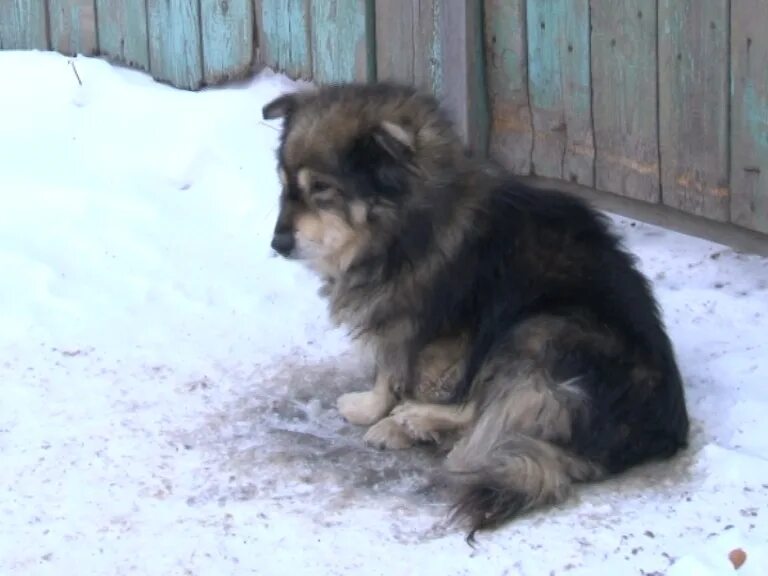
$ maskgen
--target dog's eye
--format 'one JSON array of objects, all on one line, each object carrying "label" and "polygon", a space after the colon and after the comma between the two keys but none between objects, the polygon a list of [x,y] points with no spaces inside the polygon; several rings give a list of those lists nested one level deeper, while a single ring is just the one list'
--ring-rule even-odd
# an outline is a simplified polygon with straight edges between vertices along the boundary
[{"label": "dog's eye", "polygon": [[310,193],[314,195],[317,194],[321,194],[326,193],[331,191],[331,186],[330,186],[324,182],[317,180],[312,182],[310,189]]}]

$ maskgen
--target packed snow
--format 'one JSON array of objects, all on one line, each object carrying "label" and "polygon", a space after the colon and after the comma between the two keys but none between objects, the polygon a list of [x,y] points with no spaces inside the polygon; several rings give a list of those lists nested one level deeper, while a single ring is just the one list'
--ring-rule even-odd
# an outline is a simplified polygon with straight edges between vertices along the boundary
[{"label": "packed snow", "polygon": [[615,480],[581,488],[567,504],[524,517],[495,532],[481,534],[474,550],[464,542],[464,533],[444,523],[448,502],[442,493],[423,489],[437,463],[428,451],[380,452],[363,446],[362,429],[344,423],[334,406],[340,392],[368,388],[372,371],[341,330],[331,329],[315,278],[297,264],[274,257],[269,248],[279,190],[274,153],[280,123],[261,121],[261,105],[297,85],[268,71],[237,85],[190,94],[154,82],[145,74],[114,67],[101,60],[34,52],[0,52],[0,536],[0,575],[412,574],[427,575],[663,574],[708,576],[734,573],[728,554],[739,547],[747,554],[739,575],[768,574],[768,260],[616,216],[614,222],[654,283],[684,374],[693,426],[691,449],[672,462],[649,465]]}]

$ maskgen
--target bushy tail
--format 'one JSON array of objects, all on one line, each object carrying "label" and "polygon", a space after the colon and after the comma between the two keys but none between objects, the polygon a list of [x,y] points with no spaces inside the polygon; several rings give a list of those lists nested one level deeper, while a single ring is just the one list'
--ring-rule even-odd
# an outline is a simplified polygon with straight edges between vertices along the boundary
[{"label": "bushy tail", "polygon": [[573,483],[597,478],[602,474],[597,466],[575,457],[554,444],[521,434],[506,434],[504,438],[488,444],[487,428],[480,425],[475,427],[471,434],[456,445],[447,458],[448,469],[458,482],[460,494],[452,510],[452,520],[469,523],[468,543],[473,544],[476,531],[496,527],[513,517],[542,506],[554,504],[563,500],[568,496]]}]

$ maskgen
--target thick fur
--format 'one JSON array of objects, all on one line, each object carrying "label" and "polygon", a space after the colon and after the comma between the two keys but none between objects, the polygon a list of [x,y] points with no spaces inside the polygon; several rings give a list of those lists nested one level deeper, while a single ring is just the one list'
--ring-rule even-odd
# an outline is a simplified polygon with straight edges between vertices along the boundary
[{"label": "thick fur", "polygon": [[284,118],[278,157],[279,171],[284,185],[273,247],[285,256],[302,260],[321,275],[332,317],[370,347],[376,359],[377,377],[372,390],[344,395],[338,400],[341,413],[352,422],[370,426],[365,441],[384,448],[404,448],[418,441],[447,443],[446,471],[461,489],[454,514],[468,521],[471,536],[479,529],[494,527],[517,514],[566,498],[573,483],[598,479],[652,459],[670,457],[686,446],[689,427],[681,376],[649,285],[602,216],[580,200],[556,191],[529,188],[492,162],[472,158],[463,148],[450,122],[432,97],[396,84],[355,85],[350,83],[284,96],[264,107],[264,118]]}]

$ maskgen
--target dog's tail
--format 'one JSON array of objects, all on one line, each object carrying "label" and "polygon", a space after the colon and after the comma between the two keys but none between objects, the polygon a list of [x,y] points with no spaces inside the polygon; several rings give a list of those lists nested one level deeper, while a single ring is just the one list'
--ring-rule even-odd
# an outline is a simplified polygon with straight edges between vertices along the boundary
[{"label": "dog's tail", "polygon": [[453,521],[467,522],[470,530],[466,541],[473,544],[476,531],[496,527],[513,517],[542,506],[556,504],[568,497],[573,483],[597,479],[603,474],[600,467],[570,453],[565,449],[550,442],[526,434],[510,432],[504,422],[494,421],[493,414],[487,414],[478,421],[471,433],[457,444],[449,454],[446,462],[449,472],[458,485],[459,496],[453,507],[452,516]]}]

